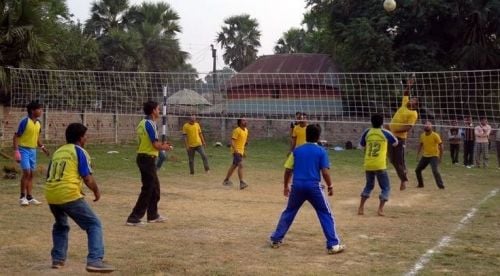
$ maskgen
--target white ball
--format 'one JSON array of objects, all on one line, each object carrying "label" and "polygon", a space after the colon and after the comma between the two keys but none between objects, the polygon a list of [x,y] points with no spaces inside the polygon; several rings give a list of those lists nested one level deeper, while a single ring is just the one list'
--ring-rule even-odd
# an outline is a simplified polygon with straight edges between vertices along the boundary
[{"label": "white ball", "polygon": [[384,9],[388,12],[391,12],[395,10],[396,6],[396,1],[394,0],[385,0],[383,4]]}]

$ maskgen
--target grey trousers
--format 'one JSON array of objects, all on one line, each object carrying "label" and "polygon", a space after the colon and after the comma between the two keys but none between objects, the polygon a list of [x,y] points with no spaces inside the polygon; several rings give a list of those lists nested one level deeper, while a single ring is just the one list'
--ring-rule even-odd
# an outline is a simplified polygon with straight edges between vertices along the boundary
[{"label": "grey trousers", "polygon": [[188,151],[187,149],[189,164],[190,174],[194,174],[194,162],[195,152],[198,152],[200,155],[202,159],[205,171],[207,171],[210,169],[208,164],[208,160],[203,146],[199,146],[195,147],[189,147]]}]

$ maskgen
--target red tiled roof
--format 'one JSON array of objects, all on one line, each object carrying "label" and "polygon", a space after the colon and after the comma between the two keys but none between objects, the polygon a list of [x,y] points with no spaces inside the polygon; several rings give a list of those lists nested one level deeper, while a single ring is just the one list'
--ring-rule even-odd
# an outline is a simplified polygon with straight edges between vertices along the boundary
[{"label": "red tiled roof", "polygon": [[296,53],[298,54],[281,54],[261,56],[253,63],[243,69],[240,73],[333,73],[337,72],[336,67],[328,55],[322,54]]},{"label": "red tiled roof", "polygon": [[316,85],[321,85],[334,86],[335,80],[333,73],[337,72],[334,64],[328,55],[322,54],[277,54],[273,55],[263,56],[259,58],[253,63],[245,68],[240,72],[233,76],[226,84],[226,89],[230,90],[233,88],[250,85],[263,86],[274,86]]}]

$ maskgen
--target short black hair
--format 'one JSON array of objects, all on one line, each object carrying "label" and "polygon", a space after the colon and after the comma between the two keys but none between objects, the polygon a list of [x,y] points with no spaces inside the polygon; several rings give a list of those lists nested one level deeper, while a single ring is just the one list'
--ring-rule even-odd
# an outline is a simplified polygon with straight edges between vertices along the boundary
[{"label": "short black hair", "polygon": [[371,123],[373,128],[380,128],[383,124],[383,116],[380,114],[378,113],[376,113],[371,116]]},{"label": "short black hair", "polygon": [[311,124],[306,127],[306,141],[312,143],[317,143],[321,134],[321,129],[320,125],[316,124]]},{"label": "short black hair", "polygon": [[240,127],[243,120],[243,118],[239,118],[241,119],[237,119],[237,125]]},{"label": "short black hair", "polygon": [[66,141],[68,143],[74,144],[80,140],[80,138],[84,136],[87,130],[87,127],[80,123],[73,123],[69,124],[65,131]]},{"label": "short black hair", "polygon": [[37,101],[33,101],[31,102],[26,106],[27,110],[27,112],[30,116],[34,110],[38,109],[43,107],[42,104]]},{"label": "short black hair", "polygon": [[294,114],[297,116],[302,115],[302,112],[299,111]]},{"label": "short black hair", "polygon": [[151,100],[146,102],[143,105],[143,110],[145,115],[150,115],[152,114],[154,109],[156,109],[159,105],[159,103],[158,102],[152,101]]}]

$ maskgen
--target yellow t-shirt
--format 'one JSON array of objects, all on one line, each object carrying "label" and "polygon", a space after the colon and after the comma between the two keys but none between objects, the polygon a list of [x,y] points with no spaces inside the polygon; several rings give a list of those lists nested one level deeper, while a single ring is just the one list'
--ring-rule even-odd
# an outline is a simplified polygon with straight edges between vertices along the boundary
[{"label": "yellow t-shirt", "polygon": [[443,144],[439,134],[435,132],[431,132],[428,136],[425,132],[421,134],[420,138],[420,142],[422,145],[422,156],[425,157],[439,157],[439,144]]},{"label": "yellow t-shirt", "polygon": [[197,147],[202,145],[202,141],[200,136],[201,132],[201,128],[199,124],[195,122],[194,124],[186,123],[183,125],[182,132],[186,137],[188,146],[191,147]]},{"label": "yellow t-shirt", "polygon": [[289,154],[287,159],[284,164],[284,167],[287,169],[293,170],[294,166],[294,156],[293,154]]},{"label": "yellow t-shirt", "polygon": [[62,146],[54,152],[48,170],[46,182],[44,188],[44,192],[46,199],[49,204],[62,204],[76,200],[83,197],[82,186],[83,188],[83,182],[82,175],[86,176],[92,173],[90,161],[90,157],[84,149],[74,144],[67,144]]},{"label": "yellow t-shirt", "polygon": [[243,129],[239,127],[238,127],[233,130],[232,135],[233,144],[235,148],[236,149],[231,148],[232,153],[236,152],[237,153],[244,154],[245,147],[247,140],[248,134],[248,130],[247,128]]},{"label": "yellow t-shirt", "polygon": [[306,127],[308,126],[301,127],[300,125],[296,125],[293,129],[292,133],[292,137],[295,137],[296,139],[296,143],[295,147],[297,147],[306,143]]},{"label": "yellow t-shirt", "polygon": [[20,121],[18,129],[16,133],[19,138],[19,146],[29,148],[37,148],[38,144],[38,140],[41,130],[41,125],[39,121],[30,119],[29,117],[25,117]]},{"label": "yellow t-shirt", "polygon": [[409,101],[409,96],[403,96],[402,104],[400,108],[396,112],[393,117],[390,124],[390,129],[394,134],[396,136],[403,139],[407,139],[408,132],[401,133],[397,133],[401,126],[408,125],[414,125],[418,118],[418,114],[416,110],[412,110],[408,109],[406,105]]},{"label": "yellow t-shirt", "polygon": [[158,140],[158,135],[155,122],[151,120],[147,119],[143,119],[138,125],[136,129],[136,132],[138,136],[139,144],[138,148],[137,153],[147,154],[153,156],[159,156],[159,151],[153,146],[153,142]]}]

